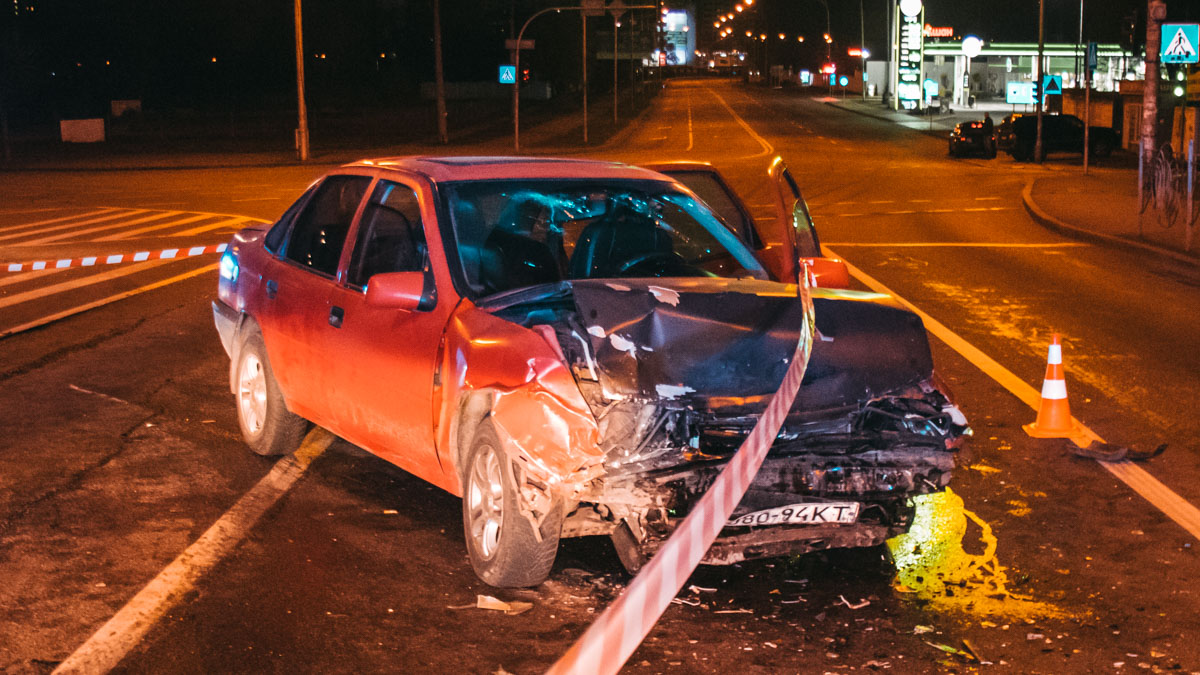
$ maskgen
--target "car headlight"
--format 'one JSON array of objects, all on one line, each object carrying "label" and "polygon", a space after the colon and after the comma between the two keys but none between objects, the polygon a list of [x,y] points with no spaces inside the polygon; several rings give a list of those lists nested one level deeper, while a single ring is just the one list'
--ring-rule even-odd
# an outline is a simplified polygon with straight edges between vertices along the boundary
[{"label": "car headlight", "polygon": [[231,283],[236,283],[239,273],[239,265],[236,256],[232,250],[226,250],[222,256],[219,263],[219,276]]}]

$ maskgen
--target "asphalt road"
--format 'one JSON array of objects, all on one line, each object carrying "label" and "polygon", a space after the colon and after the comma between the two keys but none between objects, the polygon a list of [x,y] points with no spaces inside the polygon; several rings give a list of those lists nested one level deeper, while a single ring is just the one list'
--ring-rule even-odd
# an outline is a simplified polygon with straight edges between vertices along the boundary
[{"label": "asphalt road", "polygon": [[[948,494],[927,504],[910,540],[896,543],[896,571],[876,551],[838,552],[697,571],[680,605],[672,606],[626,668],[628,672],[1200,672],[1196,537],[1097,463],[1068,455],[1061,441],[1031,440],[1020,428],[1036,414],[980,364],[981,353],[1035,389],[1041,386],[1050,332],[1062,333],[1072,413],[1107,440],[1139,448],[1170,447],[1142,467],[1182,500],[1200,505],[1197,400],[1200,273],[1176,264],[1062,238],[1035,225],[1021,208],[1020,191],[1032,174],[1069,168],[947,158],[945,141],[787,93],[695,80],[673,84],[620,144],[588,153],[637,163],[692,158],[716,163],[756,211],[770,208],[766,164],[781,153],[801,183],[826,247],[855,266],[863,282],[883,285],[945,327],[932,341],[939,373],[950,383],[975,430]],[[211,326],[215,255],[177,261],[0,274],[0,411],[0,673],[49,672],[79,647],[271,472],[273,464],[242,447],[227,384],[228,361]],[[529,592],[496,592],[477,581],[466,562],[458,500],[340,441],[326,449],[202,577],[158,592],[174,601],[116,667],[121,672],[540,672],[568,647],[626,581],[607,541],[567,541],[549,582]],[[324,166],[256,169],[5,174],[0,184],[0,249],[6,262],[184,247],[219,239],[252,219],[273,220]],[[533,610],[516,616],[469,607],[480,593],[533,602]],[[987,666],[941,648],[972,649]]]}]

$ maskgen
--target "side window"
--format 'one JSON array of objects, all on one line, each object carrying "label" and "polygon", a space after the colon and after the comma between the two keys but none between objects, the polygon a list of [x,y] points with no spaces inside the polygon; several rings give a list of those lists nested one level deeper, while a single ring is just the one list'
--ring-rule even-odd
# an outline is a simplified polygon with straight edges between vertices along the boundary
[{"label": "side window", "polygon": [[266,235],[264,243],[266,250],[273,254],[277,254],[290,226],[302,204],[304,204],[313,190],[309,190],[292,204],[270,229]]},{"label": "side window", "polygon": [[335,275],[345,240],[355,213],[371,181],[370,177],[354,176],[331,176],[323,181],[313,196],[296,219],[285,253],[287,258],[320,273],[331,276]]},{"label": "side window", "polygon": [[728,190],[715,175],[707,172],[689,171],[668,172],[667,175],[682,183],[695,193],[707,204],[728,224],[733,227],[743,241],[756,248],[761,248],[761,244],[753,227],[735,203]]},{"label": "side window", "polygon": [[361,218],[358,237],[351,260],[347,283],[365,288],[371,276],[381,273],[422,270],[426,264],[427,250],[418,197],[414,190],[404,185],[381,180],[374,190]]}]

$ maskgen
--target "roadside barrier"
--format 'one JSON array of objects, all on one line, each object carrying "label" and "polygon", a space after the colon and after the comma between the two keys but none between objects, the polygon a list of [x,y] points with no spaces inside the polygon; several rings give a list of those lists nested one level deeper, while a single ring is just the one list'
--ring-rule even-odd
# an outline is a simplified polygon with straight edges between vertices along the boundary
[{"label": "roadside barrier", "polygon": [[1041,401],[1035,422],[1022,426],[1029,436],[1036,438],[1074,438],[1084,436],[1084,431],[1072,418],[1070,411],[1062,359],[1062,348],[1059,334],[1054,333],[1048,351],[1047,367],[1041,393]]},{"label": "roadside barrier", "polygon": [[703,557],[744,495],[771,447],[794,400],[806,370],[812,343],[813,327],[806,323],[791,362],[780,386],[758,422],[712,485],[655,555],[623,592],[549,670],[549,674],[607,675],[616,673],[637,648]]},{"label": "roadside barrier", "polygon": [[133,253],[67,258],[49,261],[9,263],[0,263],[0,269],[9,272],[15,272],[70,268],[144,261],[191,257],[202,255],[223,253],[227,247],[227,242],[218,245],[198,246],[186,248],[172,248],[155,251],[145,251]]}]

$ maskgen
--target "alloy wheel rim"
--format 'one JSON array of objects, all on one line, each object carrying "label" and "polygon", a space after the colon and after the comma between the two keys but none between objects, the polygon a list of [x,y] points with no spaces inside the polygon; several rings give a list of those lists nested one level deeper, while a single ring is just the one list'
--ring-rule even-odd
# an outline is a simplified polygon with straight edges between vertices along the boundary
[{"label": "alloy wheel rim", "polygon": [[261,431],[264,423],[267,402],[265,374],[262,363],[256,354],[248,353],[243,357],[242,366],[239,371],[238,396],[238,408],[243,422],[250,433],[255,434]]},{"label": "alloy wheel rim", "polygon": [[467,494],[471,536],[482,559],[489,560],[494,557],[498,548],[503,514],[503,485],[500,461],[494,449],[489,446],[478,452],[470,469]]}]

